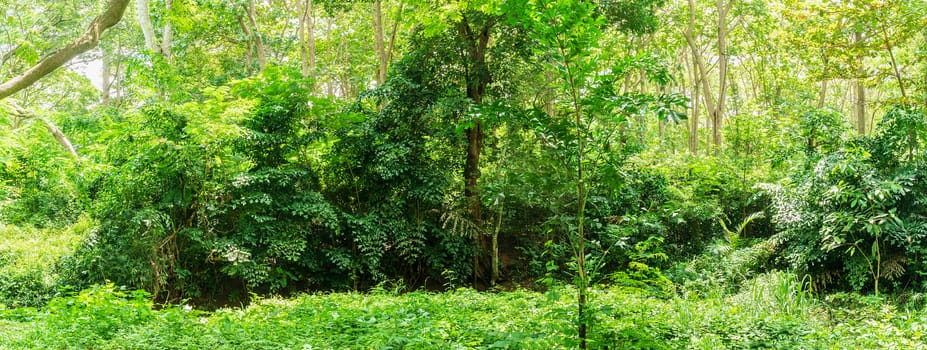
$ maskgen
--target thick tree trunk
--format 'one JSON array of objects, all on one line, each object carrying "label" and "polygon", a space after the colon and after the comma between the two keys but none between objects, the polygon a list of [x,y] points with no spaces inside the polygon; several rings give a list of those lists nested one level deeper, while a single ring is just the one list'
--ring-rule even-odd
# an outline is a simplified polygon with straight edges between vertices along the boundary
[{"label": "thick tree trunk", "polygon": [[110,0],[104,12],[92,21],[85,32],[72,43],[42,59],[38,63],[21,74],[5,82],[0,85],[0,99],[5,98],[33,84],[38,80],[63,65],[76,56],[89,50],[97,45],[103,33],[120,21],[128,5],[129,0]]}]

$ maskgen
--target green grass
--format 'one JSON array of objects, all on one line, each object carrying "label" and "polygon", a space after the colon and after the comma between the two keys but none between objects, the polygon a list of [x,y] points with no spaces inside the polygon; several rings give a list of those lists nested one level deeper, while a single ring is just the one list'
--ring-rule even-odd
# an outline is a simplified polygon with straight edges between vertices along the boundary
[{"label": "green grass", "polygon": [[[391,292],[318,294],[304,295],[287,299],[259,299],[245,309],[224,309],[208,314],[180,306],[155,310],[143,294],[122,292],[111,286],[91,288],[75,296],[54,299],[43,309],[24,308],[0,310],[0,348],[13,349],[320,349],[563,349],[576,348],[573,301],[574,290],[566,286],[544,294],[526,291],[484,293],[463,289],[442,293],[413,292],[399,295]],[[715,299],[656,298],[626,290],[599,288],[593,291],[590,304],[595,313],[591,328],[592,348],[629,349],[925,349],[927,312],[901,309],[881,301],[846,294],[820,299],[801,292],[799,281],[787,273],[770,273],[750,282],[739,294]]]}]

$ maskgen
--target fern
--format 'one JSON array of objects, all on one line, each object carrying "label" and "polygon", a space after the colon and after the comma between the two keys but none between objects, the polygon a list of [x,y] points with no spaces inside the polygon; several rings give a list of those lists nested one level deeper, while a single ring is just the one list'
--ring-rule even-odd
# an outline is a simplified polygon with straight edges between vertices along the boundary
[{"label": "fern", "polygon": [[900,256],[893,256],[882,262],[881,267],[881,271],[880,278],[883,278],[889,281],[893,281],[899,278],[905,274],[906,270],[904,265],[907,261],[907,258]]},{"label": "fern", "polygon": [[755,220],[763,218],[764,216],[763,212],[755,212],[746,217],[740,224],[735,231],[730,230],[727,226],[723,219],[718,219],[719,223],[725,234],[726,239],[731,246],[735,248],[739,247],[739,241],[741,236],[743,232],[750,223]]},{"label": "fern", "polygon": [[483,229],[477,223],[456,211],[445,211],[440,218],[442,225],[442,229],[447,229],[456,235],[472,238],[480,235],[484,235]]}]

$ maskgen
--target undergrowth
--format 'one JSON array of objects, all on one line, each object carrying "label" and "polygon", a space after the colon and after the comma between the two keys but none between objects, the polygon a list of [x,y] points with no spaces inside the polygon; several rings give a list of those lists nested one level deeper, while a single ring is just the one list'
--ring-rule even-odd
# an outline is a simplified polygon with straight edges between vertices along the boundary
[{"label": "undergrowth", "polygon": [[[180,304],[154,309],[148,295],[140,292],[127,292],[111,285],[96,286],[73,296],[55,298],[44,308],[0,309],[0,348],[111,349],[441,349],[565,349],[577,347],[571,287],[555,287],[545,293],[521,291],[488,294],[463,288],[443,293],[414,292],[399,294],[397,290],[378,289],[371,293],[308,294],[287,299],[271,298],[255,300],[248,308],[221,309],[209,314]],[[661,298],[627,289],[597,288],[591,291],[590,349],[754,349],[889,348],[922,349],[927,327],[927,313],[918,308],[899,308],[880,299],[844,294],[815,299],[808,291],[806,282],[789,273],[771,272],[749,280],[738,293],[718,298],[684,297]]]},{"label": "undergrowth", "polygon": [[41,306],[55,295],[60,288],[55,267],[61,257],[71,254],[81,239],[87,235],[93,226],[92,221],[85,216],[65,228],[36,228],[29,226],[19,226],[0,224],[0,305],[8,307],[29,306]]}]

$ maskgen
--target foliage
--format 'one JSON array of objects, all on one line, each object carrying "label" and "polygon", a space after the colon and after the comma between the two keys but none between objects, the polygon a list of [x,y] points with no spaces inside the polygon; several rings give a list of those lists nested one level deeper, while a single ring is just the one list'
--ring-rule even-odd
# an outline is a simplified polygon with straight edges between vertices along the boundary
[{"label": "foliage", "polygon": [[810,274],[817,287],[849,287],[855,290],[872,289],[878,294],[881,280],[890,282],[889,289],[921,282],[921,259],[924,213],[921,185],[923,157],[919,151],[923,136],[920,126],[924,117],[923,111],[906,107],[898,107],[883,118],[876,135],[852,141],[839,148],[811,159],[814,168],[810,171],[796,171],[796,177],[781,184],[764,186],[772,198],[776,222],[783,230],[775,239],[782,247],[781,260],[793,268]]},{"label": "foliage", "polygon": [[22,227],[0,224],[0,305],[13,308],[28,306],[35,307],[40,306],[57,294],[59,290],[68,288],[59,284],[55,264],[64,256],[71,254],[81,239],[93,229],[93,222],[83,215],[78,221],[66,228],[44,228]]},{"label": "foliage", "polygon": [[[423,349],[466,348],[568,349],[577,345],[570,323],[560,316],[572,310],[571,289],[559,289],[544,293],[527,292],[481,293],[463,288],[439,294],[422,292],[396,294],[388,290],[369,294],[347,293],[302,295],[292,299],[258,299],[245,309],[222,309],[207,313],[181,305],[170,305],[154,310],[144,293],[124,291],[111,286],[96,286],[81,293],[52,300],[46,309],[0,309],[0,323],[6,331],[0,334],[0,348],[122,348],[157,349],[203,348],[228,349],[245,347],[256,349],[295,348],[356,348],[411,347]],[[844,294],[830,296],[821,301],[809,297],[802,281],[795,274],[779,273],[766,274],[748,282],[745,291],[728,297],[658,299],[617,289],[592,289],[591,307],[598,311],[590,329],[590,346],[633,349],[686,348],[702,349],[801,348],[917,348],[922,346],[926,318],[923,310],[903,310],[877,299]]]},{"label": "foliage", "polygon": [[79,193],[79,164],[61,148],[47,131],[45,125],[36,119],[24,120],[17,120],[16,123],[23,123],[18,128],[0,136],[4,144],[5,151],[0,155],[0,184],[0,188],[5,188],[4,201],[0,202],[0,220],[7,223],[43,227],[63,227],[77,219],[85,205]]}]

